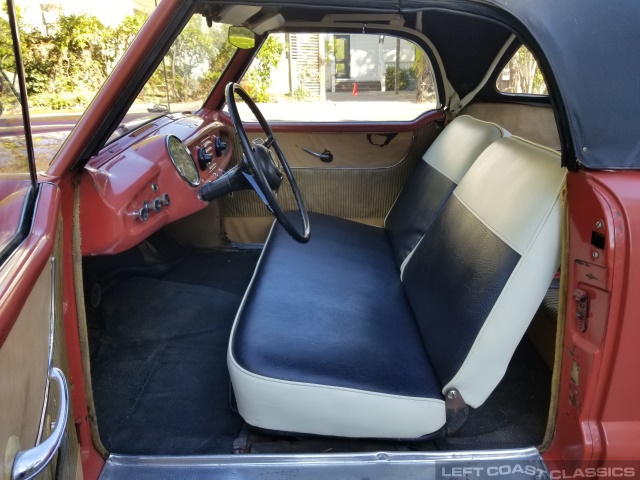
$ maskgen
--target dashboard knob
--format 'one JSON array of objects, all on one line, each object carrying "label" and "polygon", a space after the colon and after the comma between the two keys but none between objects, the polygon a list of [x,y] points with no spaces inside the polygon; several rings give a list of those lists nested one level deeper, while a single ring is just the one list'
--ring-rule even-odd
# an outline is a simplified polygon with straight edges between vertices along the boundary
[{"label": "dashboard knob", "polygon": [[147,221],[149,217],[149,206],[148,201],[145,201],[143,205],[139,210],[135,210],[133,213],[133,217],[140,220],[145,221]]},{"label": "dashboard knob", "polygon": [[164,202],[162,197],[159,197],[154,200],[154,202],[153,207],[155,211],[159,213],[162,209],[164,205]]},{"label": "dashboard knob", "polygon": [[216,155],[217,157],[222,156],[223,152],[227,147],[227,143],[223,141],[222,141],[220,137],[215,137],[214,143],[214,147]]},{"label": "dashboard knob", "polygon": [[201,146],[198,150],[198,162],[201,170],[205,170],[209,166],[208,165],[212,160],[212,155],[206,152],[206,150],[202,147]]},{"label": "dashboard knob", "polygon": [[164,206],[169,206],[170,204],[170,198],[169,194],[166,194],[166,193],[161,196]]}]

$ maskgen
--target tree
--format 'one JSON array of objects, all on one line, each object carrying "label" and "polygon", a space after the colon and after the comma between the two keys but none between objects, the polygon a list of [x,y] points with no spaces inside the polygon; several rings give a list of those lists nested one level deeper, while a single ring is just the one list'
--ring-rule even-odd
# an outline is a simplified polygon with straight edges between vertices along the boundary
[{"label": "tree", "polygon": [[262,46],[256,57],[241,82],[243,87],[256,102],[261,103],[268,102],[270,98],[268,90],[272,83],[271,75],[272,69],[277,68],[284,50],[284,45],[274,36],[269,36]]},{"label": "tree", "polygon": [[435,97],[435,82],[433,76],[433,72],[430,61],[424,52],[419,48],[415,48],[415,58],[413,66],[413,69],[416,80],[416,100],[422,103],[430,100]]},{"label": "tree", "polygon": [[12,39],[9,22],[0,16],[0,115],[6,111],[16,114],[19,110],[19,93],[15,81],[15,62],[12,44]]},{"label": "tree", "polygon": [[547,89],[541,72],[534,57],[526,47],[521,46],[511,59],[505,68],[509,72],[507,81],[498,80],[498,86],[499,90],[510,93],[542,94],[547,95]]}]

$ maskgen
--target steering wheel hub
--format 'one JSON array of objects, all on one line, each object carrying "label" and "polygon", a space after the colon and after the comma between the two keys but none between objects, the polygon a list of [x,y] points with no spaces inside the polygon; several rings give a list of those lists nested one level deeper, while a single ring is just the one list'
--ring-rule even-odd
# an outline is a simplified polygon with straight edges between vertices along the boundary
[{"label": "steering wheel hub", "polygon": [[278,190],[283,180],[283,176],[275,163],[270,151],[262,144],[256,144],[254,148],[256,162],[258,163],[263,170],[264,175],[271,190],[276,191]]}]

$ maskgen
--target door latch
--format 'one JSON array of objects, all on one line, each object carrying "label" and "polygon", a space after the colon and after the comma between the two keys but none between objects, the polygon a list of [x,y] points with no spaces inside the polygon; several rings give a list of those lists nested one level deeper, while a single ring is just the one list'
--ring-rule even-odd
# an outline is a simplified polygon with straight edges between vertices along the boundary
[{"label": "door latch", "polygon": [[589,309],[589,295],[586,291],[579,289],[575,289],[573,292],[573,296],[576,303],[576,317],[579,331],[584,333],[587,329],[587,325]]}]

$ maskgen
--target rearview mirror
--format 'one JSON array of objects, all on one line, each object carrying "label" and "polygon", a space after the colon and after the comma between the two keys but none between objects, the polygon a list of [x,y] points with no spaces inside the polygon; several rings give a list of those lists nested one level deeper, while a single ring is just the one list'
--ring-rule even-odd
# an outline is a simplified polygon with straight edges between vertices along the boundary
[{"label": "rearview mirror", "polygon": [[250,49],[255,47],[255,33],[247,28],[240,26],[231,26],[228,30],[228,39],[229,43],[238,48],[243,49]]}]

